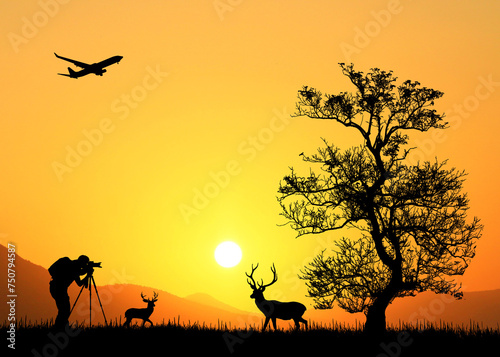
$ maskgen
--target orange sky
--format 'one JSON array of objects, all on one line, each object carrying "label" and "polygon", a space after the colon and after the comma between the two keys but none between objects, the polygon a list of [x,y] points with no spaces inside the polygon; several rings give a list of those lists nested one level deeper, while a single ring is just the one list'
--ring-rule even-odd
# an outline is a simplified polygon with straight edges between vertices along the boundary
[{"label": "orange sky", "polygon": [[[98,284],[122,282],[159,287],[180,296],[202,291],[239,308],[254,310],[244,272],[256,261],[262,265],[255,274],[270,279],[269,266],[275,261],[280,279],[266,297],[312,303],[305,296],[304,283],[296,278],[297,271],[322,249],[329,247],[336,234],[295,239],[295,231],[276,225],[283,222],[276,199],[278,184],[290,166],[301,167],[299,152],[313,153],[323,137],[345,148],[353,144],[357,137],[333,123],[288,117],[293,113],[297,90],[306,84],[330,93],[354,90],[340,72],[337,62],[354,62],[357,69],[380,68],[393,71],[401,80],[412,79],[446,94],[437,104],[437,109],[448,113],[451,129],[438,133],[413,134],[414,160],[433,160],[435,156],[469,173],[465,187],[471,198],[471,213],[480,217],[485,227],[476,257],[462,280],[467,290],[500,288],[499,232],[496,215],[500,192],[496,176],[499,170],[498,103],[500,98],[499,1],[492,1],[291,1],[80,1],[44,0],[1,3],[1,74],[4,96],[0,110],[1,174],[0,183],[0,243],[15,242],[20,256],[47,267],[60,256],[76,257],[83,252],[104,265],[95,276]],[[112,65],[103,77],[91,75],[76,80],[56,75],[76,67],[56,58],[52,52],[90,64],[115,55],[125,56],[120,64]],[[236,268],[226,269],[217,265],[212,256],[217,243],[230,239],[242,246],[243,260]]]}]

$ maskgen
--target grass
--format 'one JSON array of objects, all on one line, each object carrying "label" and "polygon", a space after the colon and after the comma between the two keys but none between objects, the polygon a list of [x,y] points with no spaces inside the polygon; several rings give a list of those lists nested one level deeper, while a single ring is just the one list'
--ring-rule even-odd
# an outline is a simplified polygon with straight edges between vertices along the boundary
[{"label": "grass", "polygon": [[[361,330],[362,326],[354,326],[333,322],[327,325],[311,322],[309,330],[292,331],[293,329],[262,332],[260,326],[248,326],[237,328],[223,322],[218,322],[217,326],[203,323],[191,323],[183,324],[178,321],[165,321],[161,324],[143,328],[136,325],[128,329],[121,327],[120,321],[111,321],[108,326],[96,326],[92,327],[80,326],[76,329],[65,332],[55,332],[50,329],[51,321],[37,322],[33,323],[25,319],[18,322],[16,334],[16,349],[20,356],[128,356],[149,354],[154,355],[197,356],[204,354],[223,356],[242,356],[313,355],[393,357],[402,356],[456,356],[489,355],[498,348],[500,341],[500,329],[482,328],[477,323],[466,326],[455,326],[444,323],[420,325],[416,327],[401,323],[397,326],[390,326],[383,338],[376,340],[368,337]],[[7,325],[0,328],[3,336],[7,335]]]}]

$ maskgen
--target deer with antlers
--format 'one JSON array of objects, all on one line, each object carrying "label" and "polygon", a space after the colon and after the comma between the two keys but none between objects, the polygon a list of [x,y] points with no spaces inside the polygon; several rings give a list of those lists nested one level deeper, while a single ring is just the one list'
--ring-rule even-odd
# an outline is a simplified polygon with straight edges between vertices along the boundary
[{"label": "deer with antlers", "polygon": [[152,326],[152,322],[149,318],[154,311],[155,303],[158,299],[158,295],[155,291],[153,294],[153,299],[147,299],[141,291],[141,296],[144,302],[148,304],[146,308],[132,308],[128,309],[125,313],[126,320],[123,326],[128,327],[132,319],[136,318],[144,320],[142,326],[144,326],[146,322],[149,322]]},{"label": "deer with antlers", "polygon": [[262,279],[260,284],[256,283],[253,277],[253,275],[259,264],[254,268],[252,263],[252,272],[249,274],[245,273],[247,277],[247,282],[253,290],[253,292],[250,297],[256,300],[255,301],[256,305],[266,318],[263,329],[264,331],[271,319],[275,330],[276,330],[276,319],[288,320],[292,319],[295,323],[296,330],[300,328],[299,322],[303,323],[307,330],[307,321],[302,316],[306,310],[306,307],[302,304],[298,302],[283,302],[272,300],[266,300],[263,295],[265,288],[270,286],[276,282],[278,278],[274,264],[271,268],[273,275],[273,280],[268,284],[264,284]]}]

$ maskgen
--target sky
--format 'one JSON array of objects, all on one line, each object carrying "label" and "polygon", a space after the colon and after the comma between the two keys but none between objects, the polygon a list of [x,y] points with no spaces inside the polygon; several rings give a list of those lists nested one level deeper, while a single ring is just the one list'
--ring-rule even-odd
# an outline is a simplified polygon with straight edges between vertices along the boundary
[{"label": "sky", "polygon": [[[411,160],[448,160],[448,165],[468,171],[465,187],[470,199],[470,217],[478,215],[485,227],[477,248],[477,254],[461,281],[466,291],[500,289],[500,238],[496,215],[500,194],[499,184],[498,103],[500,99],[499,1],[411,1],[261,0],[147,1],[44,0],[0,3],[2,103],[0,107],[0,214],[0,243],[14,242],[18,255],[48,268],[58,257],[85,254],[104,266],[94,274],[97,284],[128,283],[154,287],[182,296],[202,292],[241,309],[255,310],[244,272],[260,262],[255,277],[271,280],[270,266],[275,263],[280,280],[266,294],[267,299],[294,300],[313,305],[296,273],[323,249],[328,249],[340,233],[300,237],[284,223],[276,197],[280,181],[292,167],[306,169],[299,153],[313,154],[322,143],[321,136],[345,149],[359,142],[355,133],[331,122],[292,117],[298,90],[305,84],[329,93],[355,90],[340,70],[338,62],[354,63],[356,69],[366,71],[374,67],[393,71],[399,82],[410,79],[446,93],[436,104],[436,109],[446,113],[450,129],[413,134]],[[102,77],[91,75],[76,79],[56,75],[77,67],[55,57],[53,53],[91,64],[119,54],[124,60],[111,66]],[[215,246],[228,239],[240,245],[243,259],[235,268],[223,268],[214,261]]]}]

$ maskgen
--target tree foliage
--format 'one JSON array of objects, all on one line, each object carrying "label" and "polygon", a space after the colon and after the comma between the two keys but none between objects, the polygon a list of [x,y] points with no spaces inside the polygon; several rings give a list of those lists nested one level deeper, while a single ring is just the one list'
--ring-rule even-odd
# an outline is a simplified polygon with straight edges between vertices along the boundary
[{"label": "tree foliage", "polygon": [[443,114],[438,114],[434,108],[434,101],[442,96],[442,92],[421,86],[419,82],[408,80],[397,86],[393,73],[374,68],[366,74],[355,70],[353,65],[340,64],[342,71],[357,89],[354,93],[342,92],[338,95],[322,94],[319,90],[305,86],[298,93],[296,116],[306,116],[313,119],[330,120],[352,129],[361,136],[363,144],[344,151],[323,139],[325,145],[312,155],[304,155],[302,159],[315,167],[307,176],[301,176],[292,169],[280,184],[278,200],[282,208],[282,214],[299,236],[353,228],[359,231],[359,239],[339,238],[333,251],[320,253],[304,270],[301,277],[306,280],[310,295],[315,300],[317,308],[331,308],[334,303],[351,312],[366,312],[368,327],[374,319],[379,329],[385,322],[385,309],[395,297],[408,296],[427,290],[461,297],[460,287],[453,277],[463,274],[474,255],[476,240],[480,238],[482,227],[475,217],[467,224],[468,198],[462,191],[466,173],[453,168],[447,168],[446,162],[421,162],[414,164],[407,163],[409,132],[447,128]]}]

